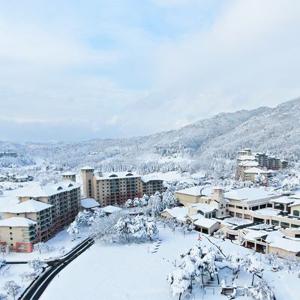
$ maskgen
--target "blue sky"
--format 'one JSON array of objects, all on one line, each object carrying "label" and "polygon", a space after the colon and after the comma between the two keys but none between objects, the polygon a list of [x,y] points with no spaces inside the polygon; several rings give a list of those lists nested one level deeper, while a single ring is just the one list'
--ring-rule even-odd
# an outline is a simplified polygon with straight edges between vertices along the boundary
[{"label": "blue sky", "polygon": [[78,1],[74,0],[30,1],[0,1],[0,140],[25,141],[46,141],[55,140],[70,141],[94,138],[123,137],[147,134],[180,127],[200,119],[209,117],[219,112],[255,108],[262,105],[272,106],[300,95],[299,77],[300,25],[300,1],[296,0],[141,0]]}]

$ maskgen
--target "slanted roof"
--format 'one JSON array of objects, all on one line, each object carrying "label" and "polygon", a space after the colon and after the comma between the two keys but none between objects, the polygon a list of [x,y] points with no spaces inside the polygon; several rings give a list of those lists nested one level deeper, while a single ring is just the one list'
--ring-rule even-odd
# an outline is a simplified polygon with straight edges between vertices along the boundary
[{"label": "slanted roof", "polygon": [[206,185],[208,186],[196,186],[184,189],[175,192],[177,193],[189,195],[194,196],[210,196],[212,192],[213,188],[211,185]]},{"label": "slanted roof", "polygon": [[41,185],[38,183],[33,183],[24,188],[19,190],[17,196],[22,197],[47,197],[55,195],[64,192],[73,190],[75,188],[79,188],[80,186],[79,184],[71,181],[63,181],[53,184]]},{"label": "slanted roof", "polygon": [[140,178],[141,176],[134,173],[135,172],[128,171],[126,172],[120,172],[106,173],[102,173],[100,176],[99,174],[95,176],[96,180],[111,180],[116,179],[133,178]]},{"label": "slanted roof", "polygon": [[270,244],[270,246],[281,249],[291,252],[295,253],[299,253],[300,251],[300,241],[298,240],[290,239],[283,236],[282,233],[275,231],[277,232],[272,232],[268,235],[267,240]]},{"label": "slanted roof", "polygon": [[23,201],[25,202],[20,202],[17,204],[2,208],[1,211],[1,212],[12,213],[32,213],[41,211],[52,207],[52,205],[48,204],[38,201],[30,199],[31,200]]},{"label": "slanted roof", "polygon": [[29,227],[29,226],[37,224],[36,222],[26,218],[20,217],[13,217],[9,218],[0,220],[0,227]]},{"label": "slanted roof", "polygon": [[117,206],[108,205],[110,206],[106,206],[102,208],[102,212],[103,211],[108,214],[110,214],[118,212],[122,210],[120,207],[115,207]]},{"label": "slanted roof", "polygon": [[185,221],[188,214],[188,208],[186,207],[176,207],[169,209],[165,209],[164,212],[166,212],[170,214],[173,217],[182,222]]},{"label": "slanted roof", "polygon": [[217,203],[213,202],[212,204],[201,203],[191,204],[190,206],[193,208],[197,209],[197,211],[200,211],[204,213],[210,213],[216,210],[217,208]]},{"label": "slanted roof", "polygon": [[194,223],[194,225],[205,228],[209,229],[216,224],[219,223],[217,220],[207,218],[203,217],[202,218],[198,218]]},{"label": "slanted roof", "polygon": [[248,229],[243,231],[246,234],[242,237],[246,240],[249,241],[255,241],[261,238],[266,238],[268,234],[269,233],[262,230],[254,230]]},{"label": "slanted roof", "polygon": [[81,199],[80,202],[81,202],[81,206],[86,209],[88,209],[98,207],[100,206],[98,202],[93,198],[84,198],[86,199]]}]

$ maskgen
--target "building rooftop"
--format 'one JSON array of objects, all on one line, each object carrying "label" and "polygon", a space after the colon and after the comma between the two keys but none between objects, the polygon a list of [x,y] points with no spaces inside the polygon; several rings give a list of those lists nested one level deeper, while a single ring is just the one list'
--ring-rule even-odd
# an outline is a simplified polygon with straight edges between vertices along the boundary
[{"label": "building rooftop", "polygon": [[264,170],[260,168],[254,167],[250,168],[249,168],[244,171],[244,173],[249,174],[267,174],[270,172],[265,170]]},{"label": "building rooftop", "polygon": [[102,211],[103,211],[108,214],[110,214],[118,212],[122,210],[120,207],[109,205],[110,206],[106,206],[102,208],[101,207]]},{"label": "building rooftop", "polygon": [[269,198],[276,195],[273,190],[261,187],[255,187],[251,188],[245,187],[246,188],[233,189],[229,191],[224,193],[224,197],[228,199],[234,200],[245,201],[251,201]]},{"label": "building rooftop", "polygon": [[38,183],[33,183],[24,188],[18,190],[17,195],[19,197],[47,197],[71,190],[75,188],[79,188],[80,186],[79,184],[71,181],[64,181],[57,183],[53,184],[41,185]]},{"label": "building rooftop", "polygon": [[290,204],[294,202],[296,200],[294,199],[293,199],[287,196],[283,196],[275,199],[273,199],[269,202],[273,203],[284,204]]},{"label": "building rooftop", "polygon": [[213,202],[212,204],[201,203],[191,204],[190,206],[193,208],[197,209],[197,211],[200,211],[204,213],[210,213],[214,211],[218,208],[217,203]]},{"label": "building rooftop", "polygon": [[210,219],[204,217],[197,219],[194,223],[194,225],[206,228],[210,229],[208,228],[210,228],[216,224],[218,223],[218,221],[214,219]]},{"label": "building rooftop", "polygon": [[76,176],[76,173],[74,172],[69,171],[62,173],[62,176]]},{"label": "building rooftop", "polygon": [[279,215],[281,211],[277,209],[269,208],[264,208],[256,210],[255,209],[254,213],[259,215],[266,216],[277,216]]},{"label": "building rooftop", "polygon": [[99,207],[99,203],[93,198],[84,198],[86,199],[81,199],[81,206],[86,209],[95,208],[95,207]]},{"label": "building rooftop", "polygon": [[169,209],[165,209],[164,212],[166,212],[170,214],[173,217],[182,222],[185,221],[188,214],[188,208],[186,207],[176,207]]},{"label": "building rooftop", "polygon": [[0,220],[0,227],[28,227],[36,224],[36,222],[26,218],[20,217],[13,217],[9,218]]},{"label": "building rooftop", "polygon": [[105,173],[98,174],[94,177],[96,177],[96,180],[110,180],[124,178],[137,178],[141,177],[141,176],[129,171],[127,172],[123,172]]},{"label": "building rooftop", "polygon": [[239,164],[239,166],[248,167],[256,167],[260,164],[256,161],[241,161]]},{"label": "building rooftop", "polygon": [[49,204],[48,204],[38,201],[30,199],[31,200],[23,201],[25,202],[20,202],[17,204],[5,207],[0,210],[1,212],[12,213],[27,213],[38,212],[49,208],[53,206]]},{"label": "building rooftop", "polygon": [[211,185],[208,185],[204,186],[195,186],[188,188],[177,191],[175,192],[177,193],[189,195],[194,196],[210,196],[213,190],[213,188]]}]

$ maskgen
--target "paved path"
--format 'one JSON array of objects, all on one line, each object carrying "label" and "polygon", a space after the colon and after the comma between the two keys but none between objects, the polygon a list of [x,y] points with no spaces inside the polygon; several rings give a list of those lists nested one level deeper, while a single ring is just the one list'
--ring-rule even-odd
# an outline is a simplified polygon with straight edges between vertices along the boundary
[{"label": "paved path", "polygon": [[57,274],[70,263],[78,256],[88,249],[90,246],[94,244],[94,240],[91,238],[87,238],[68,253],[64,257],[47,262],[48,266],[44,270],[40,276],[35,279],[19,298],[19,300],[38,300],[41,296],[46,288]]}]

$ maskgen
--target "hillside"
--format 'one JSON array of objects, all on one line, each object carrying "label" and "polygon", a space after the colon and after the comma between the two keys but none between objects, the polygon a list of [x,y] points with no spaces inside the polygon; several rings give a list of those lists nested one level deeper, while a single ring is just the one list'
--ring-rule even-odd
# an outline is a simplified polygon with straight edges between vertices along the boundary
[{"label": "hillside", "polygon": [[[112,170],[133,168],[143,172],[155,171],[159,170],[164,171],[178,169],[193,171],[204,169],[211,172],[227,170],[232,170],[236,151],[243,147],[250,147],[256,150],[269,152],[291,160],[298,160],[300,156],[300,98],[282,104],[274,108],[263,107],[253,110],[244,110],[231,113],[221,113],[211,118],[202,120],[177,130],[173,130],[142,137],[123,139],[100,139],[74,143],[29,144],[21,145],[11,144],[11,149],[18,151],[24,156],[32,159],[41,158],[47,161],[65,169],[72,168],[77,168],[83,165],[89,164],[99,168]],[[10,149],[10,143],[0,143],[0,151]]]}]

